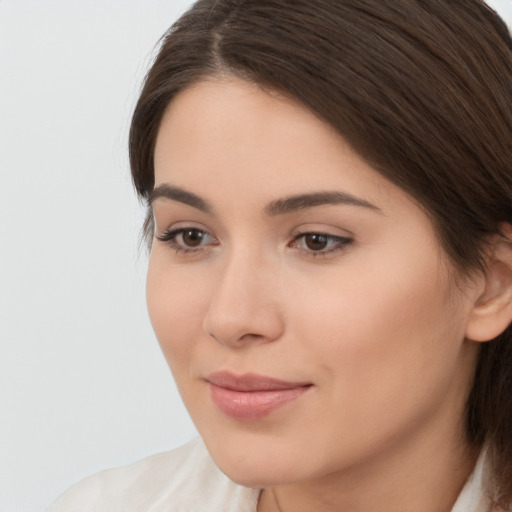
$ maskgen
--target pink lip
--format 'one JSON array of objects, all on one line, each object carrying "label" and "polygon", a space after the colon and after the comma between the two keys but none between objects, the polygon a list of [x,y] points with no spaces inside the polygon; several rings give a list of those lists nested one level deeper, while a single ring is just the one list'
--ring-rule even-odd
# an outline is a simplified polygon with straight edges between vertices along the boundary
[{"label": "pink lip", "polygon": [[223,413],[233,418],[241,420],[253,420],[266,416],[279,407],[299,397],[313,385],[307,382],[288,382],[254,374],[247,374],[240,376],[227,372],[217,372],[208,376],[205,380],[209,382],[212,400]]}]

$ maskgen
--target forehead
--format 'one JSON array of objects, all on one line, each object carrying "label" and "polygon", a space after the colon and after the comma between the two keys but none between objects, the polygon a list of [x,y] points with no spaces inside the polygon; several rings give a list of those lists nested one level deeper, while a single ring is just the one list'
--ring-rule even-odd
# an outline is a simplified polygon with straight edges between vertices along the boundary
[{"label": "forehead", "polygon": [[388,203],[417,207],[409,196],[378,173],[356,153],[336,130],[298,102],[272,91],[264,91],[258,86],[239,79],[216,79],[200,82],[182,91],[169,106],[162,120],[155,147],[155,187],[165,183],[192,191],[213,203],[228,198],[234,203],[241,201],[246,205],[251,202],[268,202],[286,196],[329,190],[335,190],[351,194],[378,205],[384,212]]},{"label": "forehead", "polygon": [[[224,159],[231,162],[237,159],[242,161],[244,155],[251,155],[254,159],[255,148],[264,148],[266,152],[260,152],[257,162],[266,158],[276,163],[286,156],[291,158],[302,148],[306,150],[319,149],[323,146],[335,143],[339,136],[328,124],[320,120],[309,110],[297,102],[274,91],[264,91],[257,85],[235,78],[224,79],[213,78],[195,84],[178,94],[170,104],[164,116],[157,139],[156,146],[155,167],[159,168],[171,151],[181,157],[185,156],[181,150],[186,147],[189,159],[200,160],[202,155],[211,162],[213,156],[220,160]],[[294,146],[294,151],[289,150]]]}]

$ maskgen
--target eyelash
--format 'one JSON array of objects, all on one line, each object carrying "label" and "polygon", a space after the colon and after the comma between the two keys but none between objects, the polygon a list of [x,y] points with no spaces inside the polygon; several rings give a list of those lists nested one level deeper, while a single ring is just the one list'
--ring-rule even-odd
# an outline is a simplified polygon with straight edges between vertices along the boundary
[{"label": "eyelash", "polygon": [[[353,241],[351,238],[323,232],[312,231],[298,234],[294,238],[288,245],[290,247],[296,247],[302,252],[306,254],[310,257],[328,257],[341,252],[347,249]],[[327,243],[332,242],[334,246],[328,249],[315,251],[315,250],[297,247],[301,240],[305,242],[307,236],[314,237],[320,237],[326,239]]]},{"label": "eyelash", "polygon": [[196,253],[199,251],[203,250],[203,246],[193,247],[187,247],[186,245],[177,243],[176,240],[177,237],[184,234],[188,232],[192,232],[205,236],[212,238],[212,240],[216,240],[205,231],[197,228],[192,228],[181,228],[173,230],[167,230],[161,235],[155,236],[158,240],[169,245],[178,254]]},{"label": "eyelash", "polygon": [[[288,247],[295,247],[309,257],[327,257],[345,250],[354,242],[351,238],[322,232],[311,231],[297,234],[289,244]],[[173,230],[169,230],[160,235],[155,236],[158,240],[169,245],[178,254],[184,254],[197,253],[205,249],[203,244],[196,247],[187,246],[182,243],[177,243],[176,238],[183,235],[188,232],[198,234],[202,237],[209,237],[213,240],[216,239],[205,231],[197,228],[181,228]],[[334,246],[325,250],[314,250],[299,247],[300,241],[305,241],[307,236],[314,237],[320,237],[326,239],[327,243],[334,243]],[[213,244],[218,245],[218,242]]]}]

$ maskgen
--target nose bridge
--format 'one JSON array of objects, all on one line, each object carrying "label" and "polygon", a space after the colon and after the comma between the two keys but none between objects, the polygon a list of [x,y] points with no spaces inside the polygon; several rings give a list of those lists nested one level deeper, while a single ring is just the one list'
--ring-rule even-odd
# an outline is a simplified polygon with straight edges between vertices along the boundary
[{"label": "nose bridge", "polygon": [[217,341],[224,344],[239,345],[251,340],[257,340],[261,342],[272,341],[280,337],[283,327],[276,291],[277,285],[272,261],[264,256],[262,251],[247,249],[232,250],[220,263],[218,271],[217,285],[213,291],[207,313],[204,320],[204,330]]}]

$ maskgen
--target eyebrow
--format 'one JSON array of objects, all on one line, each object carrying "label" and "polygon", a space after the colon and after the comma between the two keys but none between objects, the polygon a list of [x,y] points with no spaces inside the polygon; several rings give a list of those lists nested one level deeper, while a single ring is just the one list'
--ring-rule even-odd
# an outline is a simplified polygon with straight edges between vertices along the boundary
[{"label": "eyebrow", "polygon": [[[313,193],[295,195],[272,201],[264,209],[265,213],[270,216],[276,216],[283,215],[310,208],[326,205],[336,205],[340,204],[361,207],[382,213],[381,209],[369,202],[365,200],[344,192],[336,191],[326,191]],[[213,213],[213,207],[208,201],[193,193],[178,187],[167,184],[162,184],[155,188],[148,197],[148,205],[152,206],[153,202],[159,198],[163,198],[179,202],[190,206],[208,214]]]},{"label": "eyebrow", "polygon": [[153,189],[148,198],[148,205],[150,208],[156,199],[163,198],[179,202],[190,206],[208,214],[212,213],[213,209],[209,202],[208,202],[199,196],[193,193],[177,187],[166,184],[163,184]]},{"label": "eyebrow", "polygon": [[309,208],[326,205],[336,205],[340,204],[347,205],[356,206],[369,209],[381,213],[380,208],[365,200],[344,192],[334,191],[312,193],[296,195],[273,201],[265,208],[265,212],[271,216],[283,215]]}]

